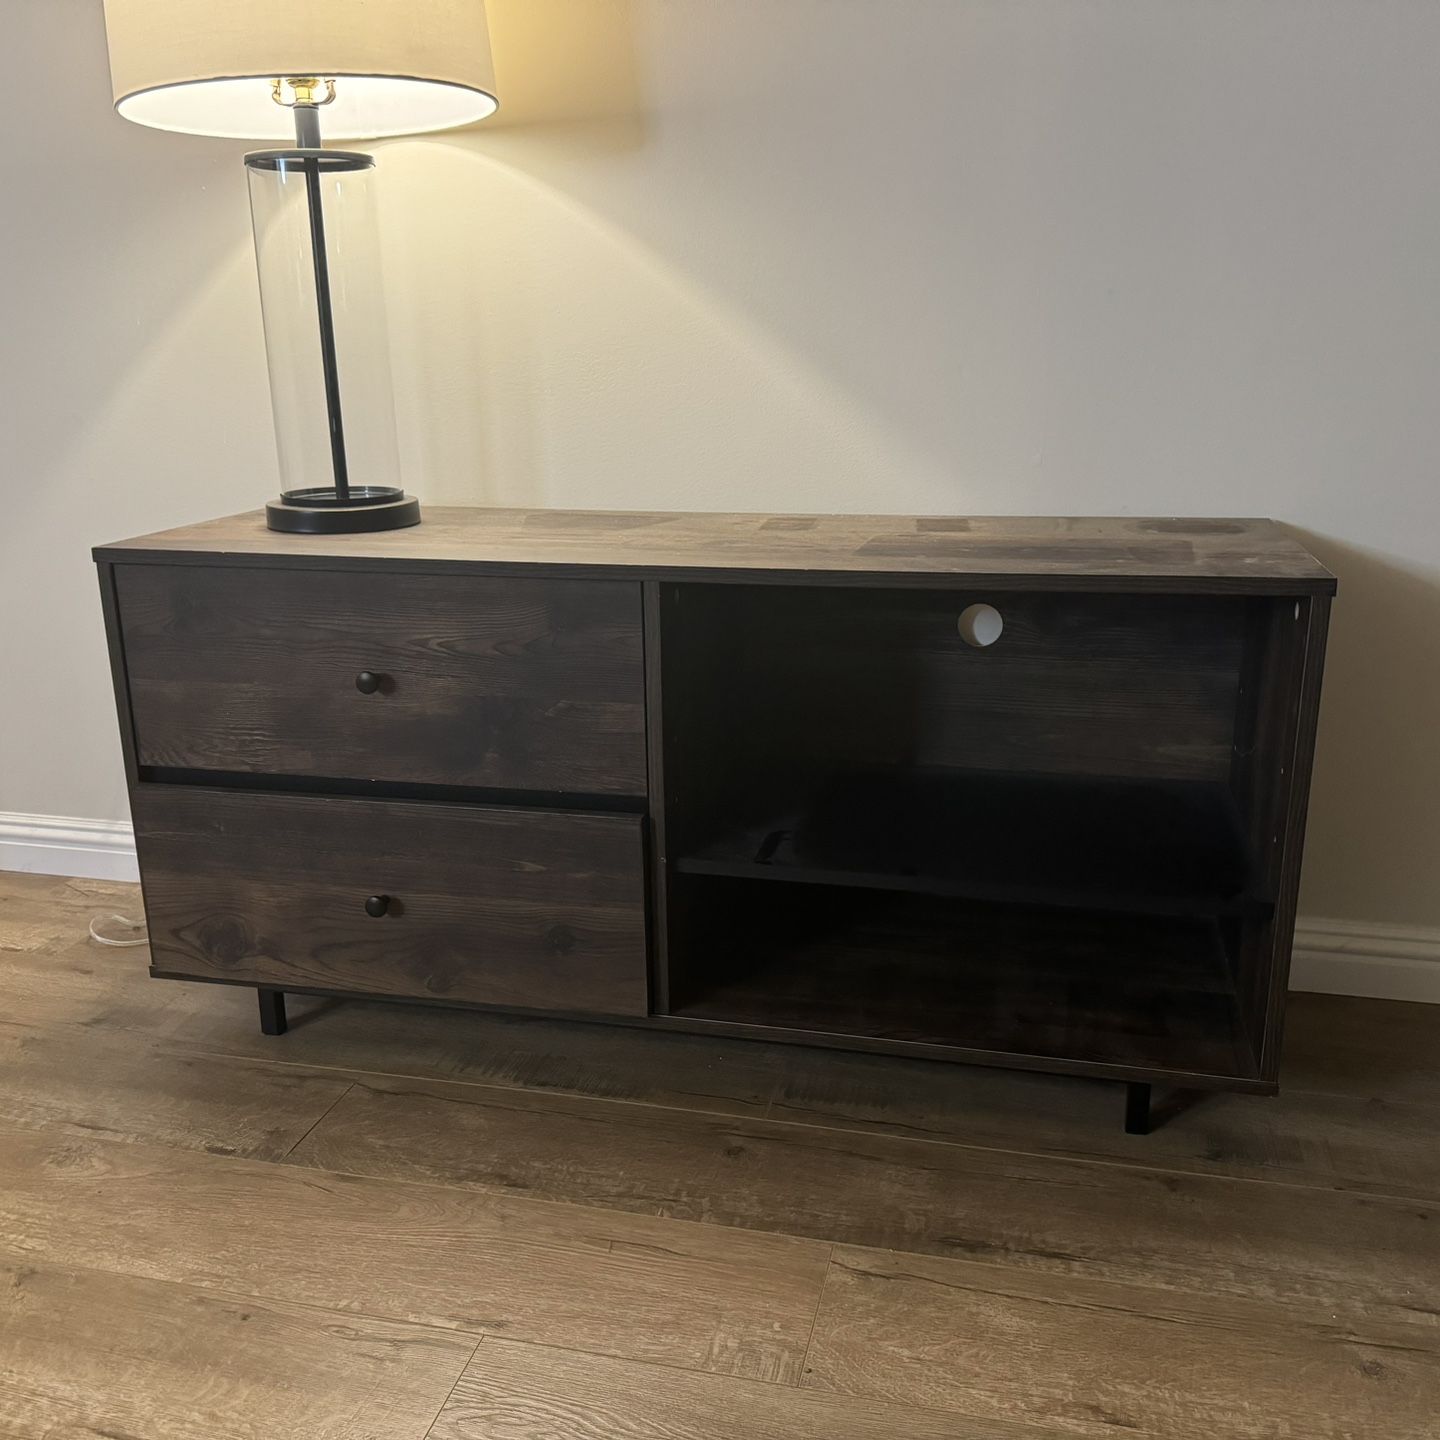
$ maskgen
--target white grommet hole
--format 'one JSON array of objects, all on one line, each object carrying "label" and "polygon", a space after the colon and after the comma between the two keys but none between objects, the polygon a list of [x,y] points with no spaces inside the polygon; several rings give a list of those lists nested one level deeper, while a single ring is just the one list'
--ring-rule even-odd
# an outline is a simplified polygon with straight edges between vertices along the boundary
[{"label": "white grommet hole", "polygon": [[1003,618],[999,611],[989,604],[979,603],[968,606],[958,617],[957,630],[964,642],[974,648],[986,648],[994,644],[1001,636],[1004,626]]}]

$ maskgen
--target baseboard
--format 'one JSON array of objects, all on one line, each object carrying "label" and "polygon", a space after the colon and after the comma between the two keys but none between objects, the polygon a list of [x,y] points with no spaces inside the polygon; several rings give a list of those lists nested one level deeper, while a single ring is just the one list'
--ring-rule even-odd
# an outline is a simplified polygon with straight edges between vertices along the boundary
[{"label": "baseboard", "polygon": [[1292,990],[1440,1004],[1440,929],[1302,917],[1297,924],[1290,980]]},{"label": "baseboard", "polygon": [[[1440,930],[1369,922],[1301,918],[1297,925],[1290,980],[1292,990],[1440,1004]],[[0,813],[0,870],[134,882],[138,879],[133,830],[128,822]]]},{"label": "baseboard", "polygon": [[133,882],[139,879],[132,825],[128,822],[0,812],[0,870]]}]

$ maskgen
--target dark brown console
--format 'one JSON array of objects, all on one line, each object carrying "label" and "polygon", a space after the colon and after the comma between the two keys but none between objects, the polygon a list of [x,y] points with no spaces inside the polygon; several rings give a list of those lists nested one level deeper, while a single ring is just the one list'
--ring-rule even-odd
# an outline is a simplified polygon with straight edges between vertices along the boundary
[{"label": "dark brown console", "polygon": [[502,1008],[1106,1077],[1130,1083],[1127,1123],[1145,1129],[1150,1083],[1274,1092],[1332,576],[1271,521],[730,516],[431,509],[422,527],[372,536],[302,537],[270,533],[257,513],[97,549],[156,976],[255,986],[267,1030],[283,1031],[285,991]]}]

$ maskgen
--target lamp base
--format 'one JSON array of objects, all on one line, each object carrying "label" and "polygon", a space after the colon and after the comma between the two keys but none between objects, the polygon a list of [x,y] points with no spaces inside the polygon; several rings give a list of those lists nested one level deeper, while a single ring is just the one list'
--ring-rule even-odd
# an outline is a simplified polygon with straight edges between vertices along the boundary
[{"label": "lamp base", "polygon": [[371,486],[351,486],[347,497],[342,500],[334,487],[317,487],[288,491],[266,506],[267,528],[276,531],[305,534],[364,533],[409,527],[421,522],[420,502],[397,487]]}]

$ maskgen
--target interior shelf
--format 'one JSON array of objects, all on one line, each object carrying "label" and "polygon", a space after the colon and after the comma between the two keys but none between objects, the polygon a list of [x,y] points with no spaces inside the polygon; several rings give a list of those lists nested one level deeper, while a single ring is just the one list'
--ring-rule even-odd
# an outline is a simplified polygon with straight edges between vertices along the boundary
[{"label": "interior shelf", "polygon": [[807,1032],[943,1045],[977,1052],[1248,1079],[1257,1074],[1221,932],[1216,919],[1081,915],[862,890],[770,887],[767,906],[730,894],[735,881],[692,881],[690,901],[707,951],[674,998],[673,1013],[690,1018]]},{"label": "interior shelf", "polygon": [[1274,907],[1252,884],[1254,868],[1229,787],[1216,783],[953,771],[896,771],[841,775],[792,813],[737,825],[673,861],[678,873],[854,887],[1055,908],[1169,917],[1263,917]]}]

